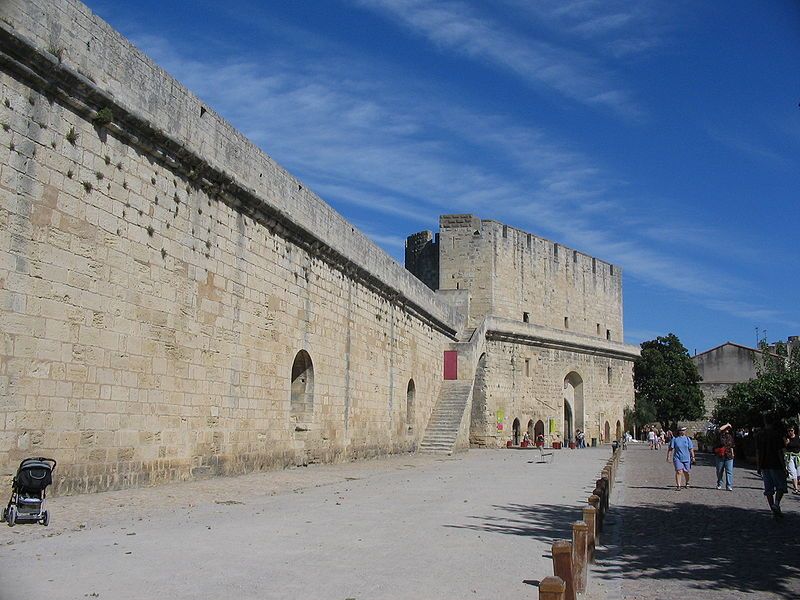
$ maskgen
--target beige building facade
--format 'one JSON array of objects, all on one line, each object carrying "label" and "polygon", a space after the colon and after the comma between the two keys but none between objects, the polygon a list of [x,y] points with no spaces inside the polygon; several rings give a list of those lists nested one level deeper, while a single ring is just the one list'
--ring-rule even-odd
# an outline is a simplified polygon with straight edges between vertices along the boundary
[{"label": "beige building facade", "polygon": [[[705,415],[706,419],[710,419],[719,400],[725,396],[732,385],[748,381],[757,377],[759,366],[764,359],[764,355],[761,350],[730,342],[727,342],[692,357],[701,378],[699,385],[704,397]],[[770,352],[767,356],[776,361],[785,360],[777,354]]]},{"label": "beige building facade", "polygon": [[[0,5],[0,344],[0,470],[7,479],[20,459],[34,454],[57,458],[56,493],[84,492],[417,450],[435,438],[437,423],[454,431],[448,450],[505,443],[514,418],[524,423],[550,419],[565,432],[580,424],[601,438],[607,421],[613,432],[632,396],[631,360],[637,351],[622,342],[621,273],[605,263],[562,249],[556,261],[550,243],[493,222],[478,220],[485,242],[476,246],[443,216],[455,253],[441,260],[450,281],[435,291],[406,270],[83,5],[73,0],[10,0]],[[444,378],[447,355],[458,357],[455,381]],[[476,251],[483,262],[458,267],[463,255]]]}]

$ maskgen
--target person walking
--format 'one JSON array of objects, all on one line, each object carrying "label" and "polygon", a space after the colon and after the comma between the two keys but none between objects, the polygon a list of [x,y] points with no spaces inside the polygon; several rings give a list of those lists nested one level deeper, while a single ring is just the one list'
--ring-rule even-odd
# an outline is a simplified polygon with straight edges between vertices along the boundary
[{"label": "person walking", "polygon": [[796,427],[790,426],[787,432],[787,436],[784,440],[785,447],[784,451],[787,469],[789,476],[792,481],[794,494],[800,494],[798,487],[798,474],[800,471],[800,438],[797,434]]},{"label": "person walking", "polygon": [[733,468],[735,451],[734,448],[735,443],[731,423],[726,423],[719,428],[717,442],[714,448],[714,452],[716,457],[717,489],[721,489],[723,484],[723,473],[725,477],[725,487],[727,491],[733,491]]},{"label": "person walking", "polygon": [[765,427],[758,433],[756,441],[757,455],[757,466],[761,474],[766,499],[775,519],[783,518],[780,505],[783,495],[787,492],[786,471],[783,453],[784,445],[784,438],[776,427],[774,415],[764,414]]},{"label": "person walking", "polygon": [[647,435],[649,444],[651,450],[655,450],[656,448],[656,434],[655,429],[651,427],[649,430]]},{"label": "person walking", "polygon": [[672,439],[668,447],[667,454],[667,462],[669,462],[671,455],[675,471],[676,489],[681,490],[681,478],[685,481],[683,487],[688,488],[689,486],[691,465],[695,459],[695,450],[691,439],[685,435],[686,427],[679,427],[677,436]]}]

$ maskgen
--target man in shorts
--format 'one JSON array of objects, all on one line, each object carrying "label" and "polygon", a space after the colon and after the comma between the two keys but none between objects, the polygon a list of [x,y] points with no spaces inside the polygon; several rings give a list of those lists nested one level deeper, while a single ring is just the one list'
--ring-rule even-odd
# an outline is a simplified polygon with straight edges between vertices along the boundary
[{"label": "man in shorts", "polygon": [[783,453],[784,443],[784,437],[778,429],[773,415],[765,414],[764,419],[765,426],[758,434],[756,439],[757,455],[757,465],[760,470],[766,498],[774,518],[779,520],[783,517],[780,506],[781,499],[787,491],[786,471]]},{"label": "man in shorts", "polygon": [[671,453],[675,471],[676,489],[681,490],[681,479],[685,479],[684,487],[689,487],[691,465],[695,459],[695,453],[692,441],[685,433],[687,427],[679,427],[677,436],[672,439],[669,444],[667,454],[667,462],[669,462]]}]

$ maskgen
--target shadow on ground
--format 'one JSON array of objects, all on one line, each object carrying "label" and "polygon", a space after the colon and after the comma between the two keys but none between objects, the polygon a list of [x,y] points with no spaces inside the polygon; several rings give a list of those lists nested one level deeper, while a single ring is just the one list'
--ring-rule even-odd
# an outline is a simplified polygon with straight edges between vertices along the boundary
[{"label": "shadow on ground", "polygon": [[[783,521],[775,521],[765,509],[754,510],[721,504],[714,506],[689,500],[687,490],[685,498],[671,504],[613,508],[614,516],[624,523],[619,546],[610,544],[608,530],[602,538],[604,545],[597,558],[607,566],[617,565],[626,580],[646,579],[657,590],[659,581],[671,580],[681,582],[683,586],[698,590],[728,590],[731,594],[767,592],[786,598],[795,598],[800,589],[800,514],[786,510]],[[580,518],[580,509],[566,506],[510,504],[492,507],[502,516],[473,517],[475,524],[449,527],[528,537],[550,544],[557,539],[571,539],[571,524]],[[599,577],[611,577],[600,572]],[[794,510],[800,507],[792,502]]]}]

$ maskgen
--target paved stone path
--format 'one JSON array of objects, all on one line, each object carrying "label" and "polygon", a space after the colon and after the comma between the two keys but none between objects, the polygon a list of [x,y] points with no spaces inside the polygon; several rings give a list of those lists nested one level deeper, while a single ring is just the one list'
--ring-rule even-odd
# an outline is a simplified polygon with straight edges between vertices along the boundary
[{"label": "paved stone path", "polygon": [[698,463],[692,470],[691,488],[675,491],[674,471],[666,461],[666,450],[651,452],[644,444],[628,446],[612,497],[608,525],[592,576],[589,598],[612,600],[669,600],[692,598],[711,600],[738,598],[769,599],[797,598],[800,593],[800,497],[790,494],[784,497],[782,505],[785,518],[776,522],[768,510],[759,478],[751,467],[737,464],[734,473],[734,492],[717,491],[713,456],[698,454]]},{"label": "paved stone path", "polygon": [[0,599],[102,599],[182,598],[291,599],[295,598],[376,600],[393,599],[537,598],[537,581],[552,573],[550,546],[555,538],[567,538],[611,450],[604,448],[581,451],[557,450],[552,464],[535,464],[536,451],[512,450],[475,450],[452,457],[406,455],[339,465],[315,465],[305,468],[141,489],[51,499],[52,526],[0,526]]}]

